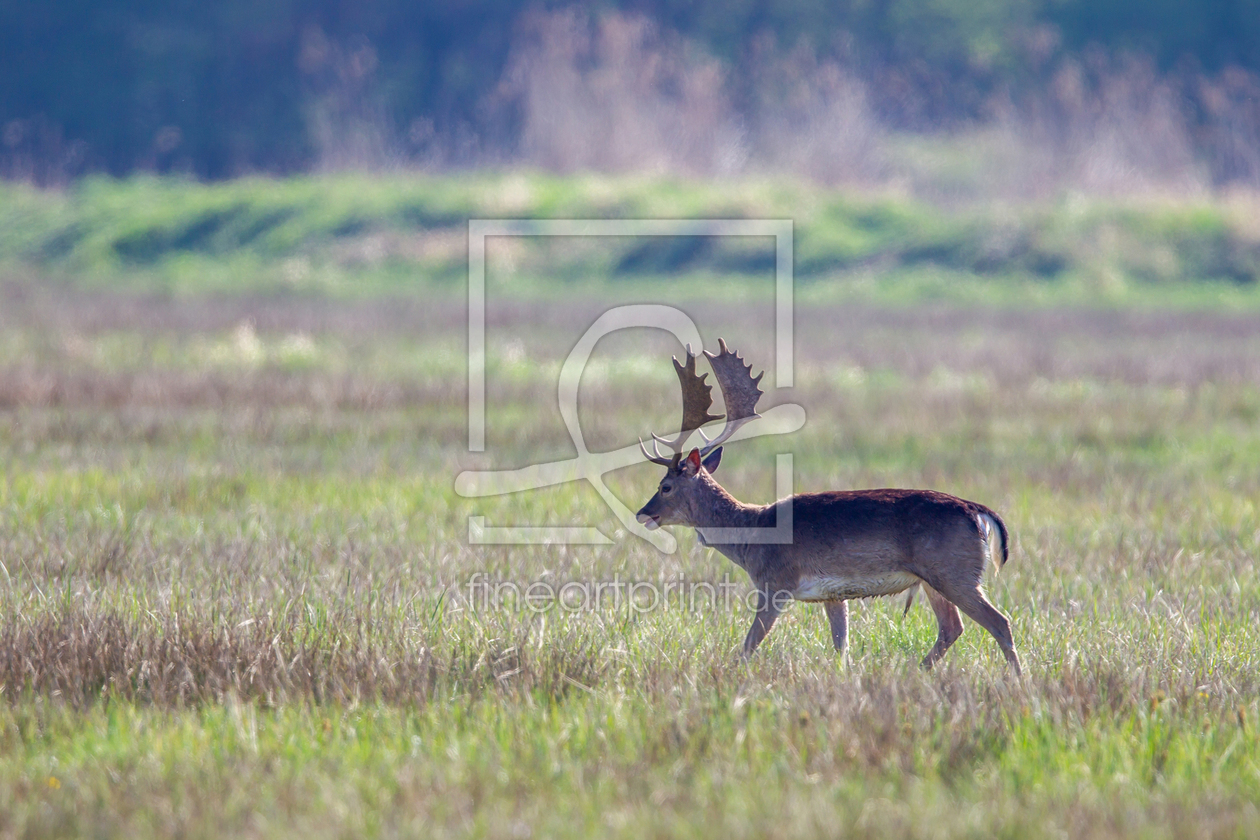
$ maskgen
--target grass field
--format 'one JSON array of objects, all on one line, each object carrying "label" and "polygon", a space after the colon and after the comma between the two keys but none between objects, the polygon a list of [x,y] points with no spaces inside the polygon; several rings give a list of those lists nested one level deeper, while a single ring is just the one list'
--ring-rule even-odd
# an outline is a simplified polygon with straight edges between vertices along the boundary
[{"label": "grass field", "polygon": [[[154,268],[99,264],[75,249],[37,258],[10,247],[0,310],[0,836],[459,836],[1242,837],[1260,833],[1260,330],[1252,283],[1152,285],[1151,303],[1097,306],[1088,283],[959,273],[970,292],[941,299],[896,278],[922,269],[886,267],[896,293],[881,295],[879,264],[803,279],[796,318],[796,387],[766,397],[804,406],[809,421],[798,434],[729,445],[718,478],[743,500],[770,500],[777,452],[793,453],[795,488],[931,487],[983,502],[1002,513],[1014,537],[1010,564],[988,583],[992,601],[1011,616],[1026,675],[1011,678],[994,641],[971,623],[937,671],[918,670],[936,627],[922,599],[904,618],[900,599],[854,604],[848,662],[836,661],[821,607],[796,604],[748,664],[736,656],[750,617],[742,599],[636,610],[622,603],[541,612],[469,598],[474,574],[496,584],[627,582],[746,585],[741,571],[679,529],[679,550],[670,556],[625,533],[589,486],[567,485],[496,498],[462,499],[452,489],[461,469],[523,465],[573,455],[555,400],[557,369],[577,336],[611,303],[652,300],[683,306],[710,342],[722,334],[760,369],[771,362],[773,313],[757,279],[740,279],[724,292],[639,277],[516,294],[506,279],[492,282],[487,334],[488,452],[467,453],[465,315],[458,283],[441,270],[411,286],[377,275],[363,287],[293,288],[233,275],[235,287],[178,265],[279,266],[336,252],[336,238],[266,256],[243,247],[164,254]],[[614,449],[676,422],[677,390],[664,340],[629,334],[602,341],[582,381],[581,418],[592,450]],[[616,539],[610,547],[470,545],[468,516],[496,525],[594,525]],[[643,464],[608,475],[609,488],[634,509],[651,495],[660,470]],[[135,268],[139,280],[121,290],[110,280]],[[541,250],[515,264],[528,275]]]},{"label": "grass field", "polygon": [[[29,270],[84,288],[184,295],[294,293],[355,300],[427,290],[456,296],[464,287],[467,263],[466,223],[469,218],[791,219],[794,226],[794,268],[800,294],[816,299],[906,305],[930,299],[974,303],[1140,306],[1260,306],[1260,202],[1252,193],[1208,199],[1107,199],[1070,194],[1051,204],[933,206],[891,191],[857,195],[784,180],[709,182],[606,176],[558,177],[529,172],[471,173],[438,176],[330,176],[198,184],[172,179],[84,180],[61,192],[38,192],[20,185],[0,184],[0,269]],[[552,297],[656,283],[655,294],[673,294],[682,277],[690,289],[725,290],[733,277],[744,281],[773,271],[773,248],[756,237],[611,237],[533,238],[494,241],[488,256],[494,265],[511,267],[513,296]]]}]

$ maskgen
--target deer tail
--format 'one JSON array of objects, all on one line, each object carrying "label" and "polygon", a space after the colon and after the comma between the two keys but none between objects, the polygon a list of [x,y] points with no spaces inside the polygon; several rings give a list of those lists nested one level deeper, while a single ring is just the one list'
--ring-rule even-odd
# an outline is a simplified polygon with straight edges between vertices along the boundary
[{"label": "deer tail", "polygon": [[[989,557],[994,561],[996,570],[1000,570],[1005,564],[1009,557],[1009,542],[1008,531],[1001,517],[991,510],[980,505],[980,509],[977,515],[977,521],[982,539]],[[993,540],[994,533],[1000,538],[1000,554]]]}]

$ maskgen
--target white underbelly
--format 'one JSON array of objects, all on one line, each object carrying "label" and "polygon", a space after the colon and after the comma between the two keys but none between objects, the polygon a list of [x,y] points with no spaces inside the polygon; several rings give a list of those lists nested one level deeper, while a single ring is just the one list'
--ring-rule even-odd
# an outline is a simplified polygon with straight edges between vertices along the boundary
[{"label": "white underbelly", "polygon": [[918,577],[907,572],[892,571],[885,573],[854,576],[840,574],[802,577],[797,589],[792,593],[794,598],[801,601],[823,601],[862,598],[897,594],[920,582]]}]

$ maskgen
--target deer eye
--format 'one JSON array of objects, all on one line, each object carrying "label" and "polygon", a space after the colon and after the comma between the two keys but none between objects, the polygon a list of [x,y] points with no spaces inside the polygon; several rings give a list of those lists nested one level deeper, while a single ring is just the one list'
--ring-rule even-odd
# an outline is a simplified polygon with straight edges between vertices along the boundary
[{"label": "deer eye", "polygon": [[661,485],[661,495],[667,495],[673,491],[673,485]]}]

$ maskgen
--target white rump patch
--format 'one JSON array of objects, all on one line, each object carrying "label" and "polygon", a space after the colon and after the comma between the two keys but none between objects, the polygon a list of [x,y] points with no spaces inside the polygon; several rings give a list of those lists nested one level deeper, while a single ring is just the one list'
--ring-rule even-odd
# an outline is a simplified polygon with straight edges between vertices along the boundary
[{"label": "white rump patch", "polygon": [[984,554],[986,563],[992,566],[995,573],[1001,569],[1000,554],[1001,549],[1000,540],[1000,532],[995,521],[988,514],[978,514],[977,519],[982,541],[984,545]]}]

